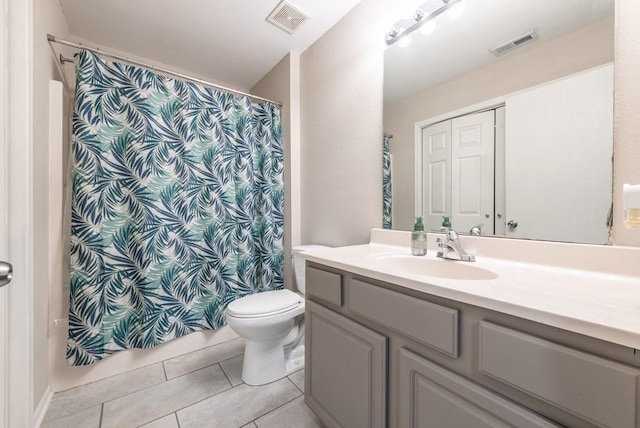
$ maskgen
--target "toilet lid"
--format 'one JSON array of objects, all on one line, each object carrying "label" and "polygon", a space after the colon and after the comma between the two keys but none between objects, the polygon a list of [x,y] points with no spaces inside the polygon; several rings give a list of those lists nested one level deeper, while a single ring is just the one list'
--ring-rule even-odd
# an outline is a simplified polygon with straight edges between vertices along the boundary
[{"label": "toilet lid", "polygon": [[262,292],[240,298],[229,304],[227,311],[229,315],[236,317],[258,317],[282,313],[292,309],[298,306],[302,300],[301,296],[287,289]]}]

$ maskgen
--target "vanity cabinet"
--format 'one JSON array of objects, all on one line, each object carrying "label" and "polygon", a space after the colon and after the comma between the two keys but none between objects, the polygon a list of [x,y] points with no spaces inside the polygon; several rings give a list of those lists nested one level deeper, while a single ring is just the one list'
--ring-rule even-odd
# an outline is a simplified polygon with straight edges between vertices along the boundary
[{"label": "vanity cabinet", "polygon": [[306,321],[306,402],[327,426],[356,427],[554,427],[558,426],[581,427],[640,428],[640,360],[633,349],[471,305],[314,263],[308,262]]}]

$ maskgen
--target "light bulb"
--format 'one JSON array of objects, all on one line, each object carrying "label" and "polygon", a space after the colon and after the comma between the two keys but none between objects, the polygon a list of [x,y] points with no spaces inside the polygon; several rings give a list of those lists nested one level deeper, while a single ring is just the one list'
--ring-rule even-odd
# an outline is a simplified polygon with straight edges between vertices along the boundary
[{"label": "light bulb", "polygon": [[401,9],[398,14],[401,18],[402,19],[412,19],[416,12],[416,8],[412,6],[408,5],[404,5]]},{"label": "light bulb", "polygon": [[437,26],[437,22],[435,19],[431,19],[423,24],[420,28],[420,32],[425,35],[428,35],[434,32]]},{"label": "light bulb", "polygon": [[457,3],[447,10],[447,14],[450,18],[454,20],[457,19],[463,15],[466,9],[466,5],[464,0],[462,0]]},{"label": "light bulb", "polygon": [[404,48],[410,45],[411,41],[411,36],[409,35],[405,35],[397,42],[398,46]]}]

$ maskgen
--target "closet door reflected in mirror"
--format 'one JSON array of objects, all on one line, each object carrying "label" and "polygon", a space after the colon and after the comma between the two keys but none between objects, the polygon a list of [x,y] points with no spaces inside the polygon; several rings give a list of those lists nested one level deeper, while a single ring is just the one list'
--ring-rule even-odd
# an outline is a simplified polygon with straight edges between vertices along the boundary
[{"label": "closet door reflected in mirror", "polygon": [[427,230],[440,230],[444,216],[448,216],[456,229],[463,232],[477,226],[486,234],[494,235],[494,198],[495,178],[494,163],[495,141],[495,109],[483,112],[470,114],[440,122],[423,128],[421,134],[423,180],[422,187],[423,211]]}]

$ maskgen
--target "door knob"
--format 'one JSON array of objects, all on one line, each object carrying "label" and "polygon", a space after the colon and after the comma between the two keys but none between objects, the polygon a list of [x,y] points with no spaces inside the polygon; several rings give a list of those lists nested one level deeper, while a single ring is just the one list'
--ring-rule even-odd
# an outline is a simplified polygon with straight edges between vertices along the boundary
[{"label": "door knob", "polygon": [[0,287],[2,287],[10,283],[12,279],[13,269],[11,264],[6,262],[0,262]]},{"label": "door knob", "polygon": [[510,230],[513,230],[517,228],[518,226],[518,225],[517,221],[513,220],[511,220],[507,222],[507,225]]}]

